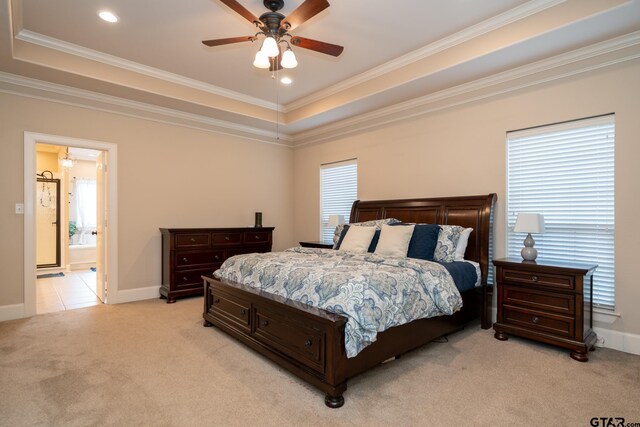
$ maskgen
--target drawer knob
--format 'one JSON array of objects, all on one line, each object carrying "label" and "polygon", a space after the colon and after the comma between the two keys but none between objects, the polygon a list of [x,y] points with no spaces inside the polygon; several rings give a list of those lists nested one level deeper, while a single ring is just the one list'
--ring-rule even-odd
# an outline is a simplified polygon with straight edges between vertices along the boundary
[{"label": "drawer knob", "polygon": [[309,339],[307,340],[306,340],[304,345],[306,346],[304,347],[311,347],[312,343],[312,341],[313,340]]},{"label": "drawer knob", "polygon": [[259,240],[261,238],[257,235],[254,236],[256,240]]},{"label": "drawer knob", "polygon": [[532,323],[537,324],[539,323],[539,318],[534,316],[532,319]]},{"label": "drawer knob", "polygon": [[213,303],[216,304],[220,302],[220,300],[221,299],[217,298],[213,300]]},{"label": "drawer knob", "polygon": [[247,313],[245,309],[242,309],[240,312],[241,315],[246,315],[246,313]]},{"label": "drawer knob", "polygon": [[537,282],[539,280],[538,276],[532,276],[531,279],[532,281]]},{"label": "drawer knob", "polygon": [[214,258],[217,260],[219,260],[219,256],[217,255],[216,254]]},{"label": "drawer knob", "polygon": [[230,240],[229,236],[225,236],[225,240],[228,241]]},{"label": "drawer knob", "polygon": [[192,237],[191,239],[190,237],[190,241],[192,242],[196,242],[196,239]]},{"label": "drawer knob", "polygon": [[267,320],[263,320],[262,323],[263,326],[267,326],[269,325],[269,321]]},{"label": "drawer knob", "polygon": [[184,258],[183,256],[182,261],[186,263],[187,261],[188,263],[188,260],[185,256]]},{"label": "drawer knob", "polygon": [[188,278],[185,276],[183,276],[182,279],[184,282],[188,281]]}]

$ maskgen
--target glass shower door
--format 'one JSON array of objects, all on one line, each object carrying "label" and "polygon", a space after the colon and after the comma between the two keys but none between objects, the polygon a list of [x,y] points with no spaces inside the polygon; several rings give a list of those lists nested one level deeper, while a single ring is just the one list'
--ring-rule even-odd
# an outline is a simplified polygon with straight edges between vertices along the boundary
[{"label": "glass shower door", "polygon": [[37,247],[36,254],[37,268],[50,267],[60,267],[61,263],[60,248],[60,179],[38,178],[37,183],[36,216],[36,233]]}]

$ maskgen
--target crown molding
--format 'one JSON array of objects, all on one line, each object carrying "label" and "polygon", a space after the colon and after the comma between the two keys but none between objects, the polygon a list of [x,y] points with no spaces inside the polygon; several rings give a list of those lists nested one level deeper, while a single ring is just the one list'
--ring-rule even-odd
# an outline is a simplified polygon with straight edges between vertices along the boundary
[{"label": "crown molding", "polygon": [[565,2],[567,0],[533,0],[460,31],[407,54],[401,56],[353,77],[344,80],[339,83],[287,104],[282,107],[282,112],[287,113],[341,92],[416,62],[505,26],[528,17]]},{"label": "crown molding", "polygon": [[276,111],[278,108],[278,104],[206,83],[132,61],[67,42],[37,33],[23,29],[14,37],[19,40],[83,58],[162,80],[227,98],[237,101]]},{"label": "crown molding", "polygon": [[291,148],[293,141],[292,137],[287,135],[195,114],[149,104],[62,85],[8,73],[0,72],[0,82],[13,86],[13,88],[0,87],[0,92],[100,111],[108,112],[135,118],[211,132],[233,136],[249,140]]},{"label": "crown molding", "polygon": [[[503,84],[513,83],[520,79],[556,69],[627,48],[640,45],[640,30],[632,33],[542,60],[474,81],[380,109],[293,135],[296,142],[294,148],[315,144],[349,134],[353,134],[442,110],[545,83],[640,58],[640,52],[635,52],[615,59],[581,67],[565,72],[540,78],[521,84],[514,83],[510,86],[479,95],[473,95],[482,89],[488,89]],[[399,113],[408,112],[419,108],[419,111],[397,116]],[[442,101],[446,102],[436,105],[432,105]]]}]

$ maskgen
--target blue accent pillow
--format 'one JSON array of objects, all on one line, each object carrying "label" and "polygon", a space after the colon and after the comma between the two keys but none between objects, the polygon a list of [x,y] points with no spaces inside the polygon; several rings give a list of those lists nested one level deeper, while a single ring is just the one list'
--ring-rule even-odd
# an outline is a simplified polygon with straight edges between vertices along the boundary
[{"label": "blue accent pillow", "polygon": [[[415,224],[414,231],[408,247],[407,257],[426,260],[433,261],[439,234],[441,227],[435,224]],[[409,225],[400,223],[401,224],[390,224],[393,226]]]},{"label": "blue accent pillow", "polygon": [[[374,252],[376,247],[379,240],[380,232],[380,230],[376,230],[375,232],[368,250],[370,253]],[[343,230],[342,230],[339,238],[335,248],[337,250],[339,249],[346,234],[349,228],[349,224],[345,224]]]}]

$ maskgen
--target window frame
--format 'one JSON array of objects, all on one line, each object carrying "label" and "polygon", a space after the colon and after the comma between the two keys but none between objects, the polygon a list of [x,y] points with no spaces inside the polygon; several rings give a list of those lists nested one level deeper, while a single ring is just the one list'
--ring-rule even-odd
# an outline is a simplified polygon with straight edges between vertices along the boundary
[{"label": "window frame", "polygon": [[[353,204],[353,201],[358,200],[358,163],[357,158],[354,158],[321,164],[319,170],[319,241],[327,243],[332,242],[332,239],[325,238],[325,229],[330,228],[327,224],[328,220],[328,215],[337,214],[342,214],[347,224],[349,223],[350,215],[350,211]],[[341,213],[329,213],[325,219],[323,210],[324,206],[323,197],[324,199],[323,180],[323,171],[347,166],[355,166],[355,181],[353,184],[355,187],[355,198],[350,203],[347,212],[346,205]]]},{"label": "window frame", "polygon": [[[519,249],[526,234],[512,232],[517,212],[535,212],[545,215],[545,233],[533,236],[541,258],[545,258],[541,247],[556,255],[547,257],[575,262],[600,264],[594,275],[594,307],[607,311],[615,311],[615,113],[507,132],[505,140],[506,153],[505,202],[505,255],[520,258]],[[550,162],[560,162],[561,155],[572,155],[575,163],[585,168],[592,167],[586,174],[573,166],[561,170],[570,172],[574,178],[555,181],[551,178],[547,185],[556,184],[566,191],[569,183],[575,181],[580,190],[590,192],[581,199],[588,202],[586,209],[581,211],[575,204],[564,207],[557,207],[563,203],[550,202],[542,181],[534,181],[527,190],[523,184],[527,176],[536,176],[531,172],[513,172],[511,168],[514,159],[511,151],[515,148],[510,144],[518,142],[526,144],[527,139],[529,144],[548,142],[548,147],[536,144],[537,153],[532,154],[536,159],[527,158],[526,162],[536,162],[544,169],[539,174],[548,178],[552,176],[552,172],[545,173],[544,168],[551,169]],[[512,193],[517,192],[512,187],[512,173],[520,175],[519,209]],[[557,156],[543,164],[545,153]],[[532,209],[521,208],[526,205],[535,206],[536,202],[540,205],[547,203],[546,207],[537,206]],[[594,174],[593,183],[588,182],[587,174]],[[572,133],[577,134],[573,139],[574,147],[570,146]],[[572,238],[571,243],[562,243],[568,238]],[[598,158],[595,162],[589,158]],[[588,301],[590,295],[584,295]],[[588,141],[593,141],[590,148]],[[593,204],[598,209],[591,209]],[[557,147],[549,148],[556,143]],[[604,239],[602,244],[598,239]]]}]

